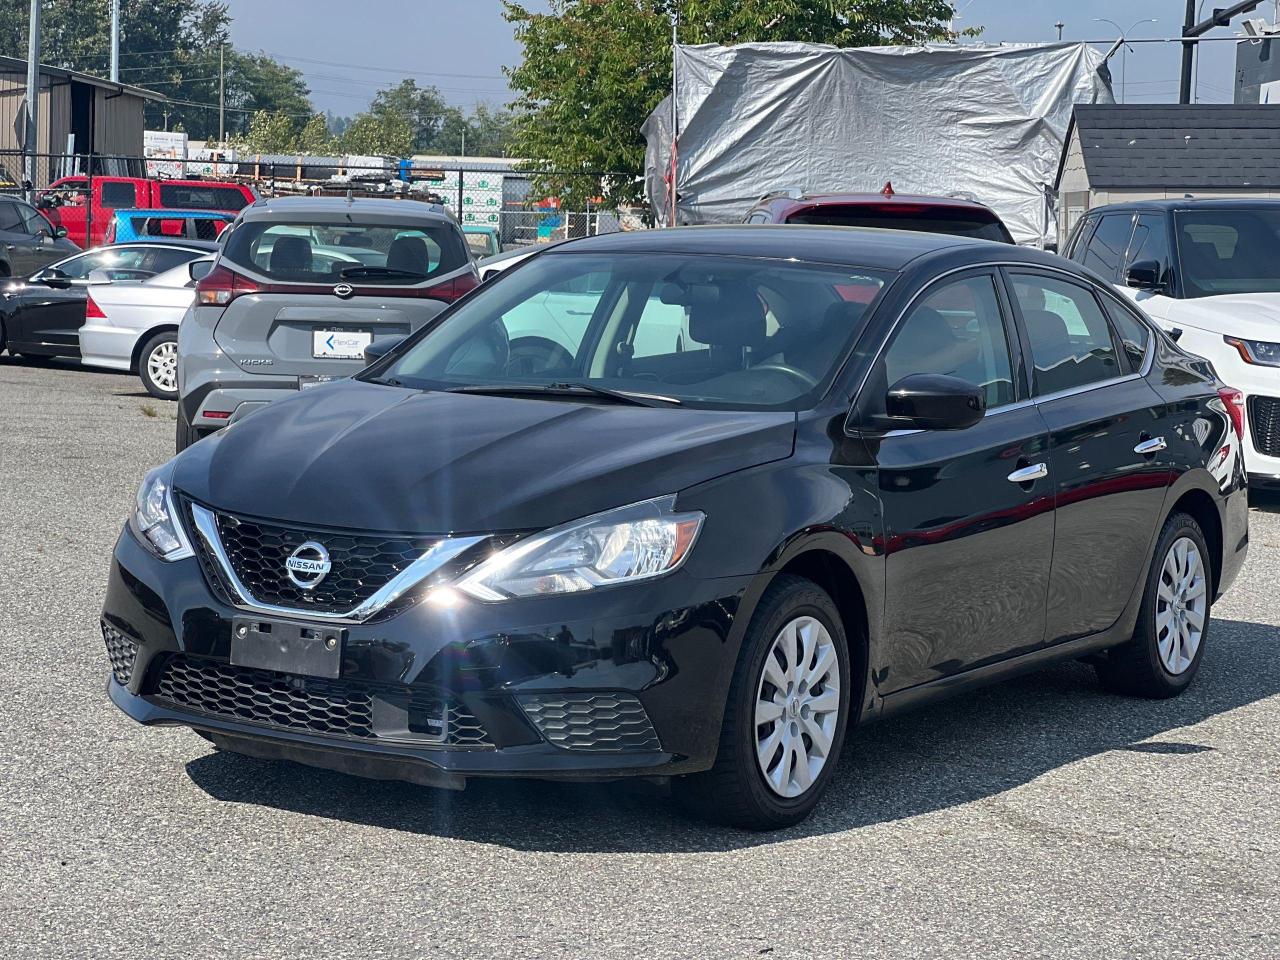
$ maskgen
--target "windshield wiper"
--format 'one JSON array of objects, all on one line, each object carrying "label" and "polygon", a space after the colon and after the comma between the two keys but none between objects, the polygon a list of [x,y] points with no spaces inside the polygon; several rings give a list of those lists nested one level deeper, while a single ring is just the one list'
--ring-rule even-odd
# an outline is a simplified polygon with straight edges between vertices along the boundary
[{"label": "windshield wiper", "polygon": [[343,278],[380,277],[398,277],[416,279],[425,279],[427,275],[423,273],[380,266],[357,266],[343,269],[339,274]]},{"label": "windshield wiper", "polygon": [[681,405],[682,401],[676,398],[663,395],[617,390],[583,382],[555,382],[546,384],[477,384],[450,388],[445,392],[478,394],[575,397],[585,394],[603,398],[619,403],[649,407],[668,405]]}]

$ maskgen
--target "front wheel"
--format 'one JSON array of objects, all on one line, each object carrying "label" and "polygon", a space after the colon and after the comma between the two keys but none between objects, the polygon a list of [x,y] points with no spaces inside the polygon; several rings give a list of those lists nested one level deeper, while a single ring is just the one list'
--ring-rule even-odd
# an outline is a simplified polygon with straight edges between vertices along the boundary
[{"label": "front wheel", "polygon": [[1200,665],[1209,628],[1213,575],[1204,534],[1193,517],[1179,512],[1171,515],[1162,529],[1147,577],[1141,609],[1132,639],[1097,662],[1095,667],[1104,686],[1115,692],[1151,698],[1166,698],[1178,695],[1190,685]]},{"label": "front wheel", "polygon": [[139,356],[138,367],[139,376],[147,392],[158,399],[176,400],[178,396],[177,373],[177,333],[173,331],[165,331],[155,335],[146,342]]},{"label": "front wheel", "polygon": [[838,762],[848,722],[851,681],[847,642],[839,614],[829,596],[814,583],[799,577],[784,575],[777,578],[763,596],[747,630],[729,691],[717,757],[711,770],[674,781],[677,794],[699,814],[747,829],[766,830],[791,826],[807,817],[818,801]]}]

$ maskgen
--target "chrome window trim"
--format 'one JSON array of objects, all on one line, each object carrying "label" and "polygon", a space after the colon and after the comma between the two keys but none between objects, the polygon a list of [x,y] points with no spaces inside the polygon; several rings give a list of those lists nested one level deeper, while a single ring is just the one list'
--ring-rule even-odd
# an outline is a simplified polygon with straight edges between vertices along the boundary
[{"label": "chrome window trim", "polygon": [[[1024,268],[1055,273],[1091,288],[1098,286],[1093,280],[1057,266],[1028,262],[1003,260],[964,265],[948,270],[935,277],[914,294],[898,313],[877,349],[852,395],[850,402],[856,401],[866,386],[872,372],[904,319],[921,297],[944,280],[956,274],[1006,268]],[[1155,341],[1154,336],[1149,339],[1142,369],[1138,372],[1043,395],[1035,396],[987,410],[983,419],[1007,411],[1054,400],[1148,376],[1154,363]],[[899,429],[880,434],[882,439],[928,432],[922,429]],[[1104,316],[1110,329],[1112,325],[1104,310]],[[1144,319],[1148,327],[1154,326]],[[1119,295],[1112,294],[1119,301]]]},{"label": "chrome window trim", "polygon": [[255,599],[236,574],[220,538],[213,511],[191,502],[192,516],[196,530],[216,559],[231,589],[233,605],[242,610],[297,619],[317,620],[332,623],[355,624],[367,620],[454,558],[487,538],[482,536],[444,538],[433,545],[360,605],[344,613],[323,612],[267,604]]}]

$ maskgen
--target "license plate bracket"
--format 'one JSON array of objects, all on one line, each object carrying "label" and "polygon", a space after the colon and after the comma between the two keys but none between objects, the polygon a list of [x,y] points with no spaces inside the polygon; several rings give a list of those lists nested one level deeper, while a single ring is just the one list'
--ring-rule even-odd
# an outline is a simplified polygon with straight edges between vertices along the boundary
[{"label": "license plate bracket", "polygon": [[302,675],[335,679],[339,677],[347,633],[344,627],[260,617],[233,617],[230,659],[231,665]]},{"label": "license plate bracket", "polygon": [[374,337],[372,331],[367,329],[320,329],[312,331],[313,359],[352,359],[363,360],[364,348],[371,344]]}]

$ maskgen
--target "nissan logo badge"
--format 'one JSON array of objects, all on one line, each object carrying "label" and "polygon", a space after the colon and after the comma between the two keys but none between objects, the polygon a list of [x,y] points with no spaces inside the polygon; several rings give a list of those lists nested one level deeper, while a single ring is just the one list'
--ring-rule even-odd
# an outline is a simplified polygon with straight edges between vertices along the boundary
[{"label": "nissan logo badge", "polygon": [[333,292],[337,297],[345,299],[350,298],[354,292],[354,288],[349,284],[344,282],[338,284],[333,288]]},{"label": "nissan logo badge", "polygon": [[326,548],[316,541],[307,541],[295,549],[285,561],[285,566],[288,577],[295,585],[304,590],[313,589],[328,575],[332,568],[330,556]]}]

